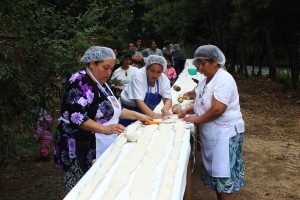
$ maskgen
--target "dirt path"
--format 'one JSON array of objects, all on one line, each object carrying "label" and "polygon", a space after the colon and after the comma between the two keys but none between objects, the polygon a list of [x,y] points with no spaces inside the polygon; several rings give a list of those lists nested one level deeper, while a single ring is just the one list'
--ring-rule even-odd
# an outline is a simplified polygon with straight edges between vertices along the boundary
[{"label": "dirt path", "polygon": [[[265,200],[269,199],[278,200],[300,200],[300,105],[295,103],[300,99],[289,93],[283,93],[280,85],[261,79],[237,80],[240,92],[240,98],[243,115],[246,123],[246,129],[244,145],[244,152],[246,184],[242,191],[236,194],[235,199],[244,200]],[[22,200],[39,199],[59,200],[63,198],[63,193],[60,172],[58,168],[51,162],[37,162],[31,158],[27,158],[21,162],[17,162],[1,170],[0,199]],[[194,200],[206,200],[215,199],[214,192],[204,187],[199,179],[200,173],[200,165],[199,152],[197,152],[197,161],[194,172],[192,176],[192,195]]]},{"label": "dirt path", "polygon": [[[246,123],[246,130],[243,151],[245,163],[245,172],[246,184],[244,188],[237,194],[235,199],[260,200],[268,199],[281,200],[300,200],[300,105],[295,103],[300,100],[292,94],[283,93],[280,85],[271,82],[267,80],[255,79],[237,81],[240,93],[240,99],[243,116]],[[200,166],[200,160],[196,166],[196,172],[193,176],[193,199],[206,200],[215,199],[215,195],[213,191],[205,188],[199,180]]]}]

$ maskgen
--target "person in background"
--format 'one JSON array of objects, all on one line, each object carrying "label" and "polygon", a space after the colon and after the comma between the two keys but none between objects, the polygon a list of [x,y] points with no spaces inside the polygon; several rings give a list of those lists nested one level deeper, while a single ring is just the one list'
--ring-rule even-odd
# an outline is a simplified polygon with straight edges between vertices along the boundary
[{"label": "person in background", "polygon": [[138,68],[142,68],[144,64],[144,60],[143,55],[141,52],[136,51],[136,46],[134,42],[129,42],[128,45],[128,52],[131,56],[132,63],[131,65]]},{"label": "person in background", "polygon": [[164,42],[164,46],[162,50],[163,55],[166,59],[171,56],[170,50],[171,46],[171,44],[169,40],[165,40]]},{"label": "person in background", "polygon": [[112,87],[114,90],[117,97],[119,97],[121,93],[122,90],[127,86],[129,82],[132,78],[133,74],[139,69],[129,64],[131,64],[131,55],[127,54],[122,57],[121,64],[119,68],[115,70],[113,74],[112,75],[110,82],[112,83]]},{"label": "person in background", "polygon": [[163,56],[163,55],[162,51],[158,48],[157,47],[156,41],[155,40],[151,40],[150,45],[150,47],[146,49],[145,48],[142,52],[144,56],[145,57],[149,57],[147,56],[154,55]]},{"label": "person in background", "polygon": [[172,65],[172,59],[170,56],[166,58],[167,62],[167,68],[164,72],[167,77],[169,78],[171,85],[173,85],[174,84],[177,77],[176,71],[175,70]]},{"label": "person in background", "polygon": [[114,70],[118,68],[119,68],[120,65],[119,52],[118,48],[114,48],[113,50],[115,54],[116,57]]},{"label": "person in background", "polygon": [[[178,117],[183,118],[187,122],[199,124],[201,132],[201,151],[203,167],[203,172],[202,179],[205,185],[215,190],[218,200],[229,200],[233,199],[232,193],[239,191],[245,185],[244,174],[244,165],[242,151],[243,138],[245,129],[244,123],[240,109],[238,89],[235,81],[231,75],[223,69],[225,62],[225,56],[219,48],[213,45],[202,45],[195,51],[193,63],[204,76],[199,79],[199,83],[195,89],[195,100],[194,105],[189,106],[178,113]],[[186,114],[192,114],[195,113],[195,115],[186,116]]]},{"label": "person in background", "polygon": [[64,92],[61,109],[61,114],[57,128],[54,151],[54,158],[56,163],[61,166],[64,185],[67,194],[76,184],[92,165],[92,161],[97,158],[113,143],[120,133],[124,131],[125,127],[119,123],[119,118],[146,121],[152,120],[149,116],[123,108],[112,92],[110,88],[106,82],[109,78],[115,65],[115,61],[116,57],[112,49],[106,47],[94,46],[86,50],[80,61],[84,62],[84,67],[73,74],[68,78]]},{"label": "person in background", "polygon": [[[155,55],[150,55],[147,59],[146,66],[138,70],[133,76],[127,87],[122,91],[121,96],[121,102],[123,107],[132,110],[143,113],[155,119],[165,117],[170,115],[169,111],[172,105],[171,91],[170,82],[166,75],[163,73],[167,67],[167,63],[164,57]],[[162,100],[164,105],[161,110],[161,114],[153,112],[155,108],[161,101]],[[132,123],[134,120],[121,120],[120,123],[126,126]]]},{"label": "person in background", "polygon": [[52,116],[49,114],[48,114],[46,110],[42,108],[36,108],[38,109],[34,109],[33,112],[37,119],[35,126],[35,130],[34,137],[36,141],[39,145],[39,152],[40,156],[39,160],[44,161],[48,161],[50,157],[50,150],[52,138],[52,132],[51,127],[53,120]]},{"label": "person in background", "polygon": [[171,47],[170,52],[172,56],[173,60],[173,65],[175,70],[178,76],[181,73],[184,68],[186,60],[184,48],[184,40],[179,40],[181,41],[177,44],[173,44]]},{"label": "person in background", "polygon": [[141,52],[143,51],[142,43],[142,39],[141,38],[137,38],[135,42],[136,44],[136,51]]}]

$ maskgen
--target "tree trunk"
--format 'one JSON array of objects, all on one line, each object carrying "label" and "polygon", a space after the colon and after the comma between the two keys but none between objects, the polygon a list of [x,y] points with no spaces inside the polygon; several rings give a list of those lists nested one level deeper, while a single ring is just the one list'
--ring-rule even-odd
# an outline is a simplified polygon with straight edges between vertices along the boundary
[{"label": "tree trunk", "polygon": [[298,57],[299,59],[298,52],[298,48],[297,41],[291,41],[287,42],[287,48],[289,63],[291,71],[291,76],[292,86],[295,91],[297,87],[297,83],[299,80],[299,74],[300,72],[299,67]]},{"label": "tree trunk", "polygon": [[276,80],[276,69],[274,63],[274,58],[273,49],[270,36],[270,33],[267,33],[266,36],[266,40],[267,50],[269,61],[269,76],[272,80]]},{"label": "tree trunk", "polygon": [[243,73],[244,72],[245,77],[248,77],[249,76],[246,65],[244,57],[245,56],[244,51],[244,45],[242,39],[240,40],[241,56],[241,65],[239,73]]}]

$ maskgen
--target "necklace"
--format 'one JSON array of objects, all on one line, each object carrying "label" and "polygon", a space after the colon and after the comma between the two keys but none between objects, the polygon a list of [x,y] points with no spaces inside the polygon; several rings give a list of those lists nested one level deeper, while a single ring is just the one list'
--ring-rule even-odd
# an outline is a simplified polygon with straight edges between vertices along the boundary
[{"label": "necklace", "polygon": [[201,97],[203,96],[205,92],[207,87],[207,82],[202,89],[199,94],[199,98],[203,98]]}]

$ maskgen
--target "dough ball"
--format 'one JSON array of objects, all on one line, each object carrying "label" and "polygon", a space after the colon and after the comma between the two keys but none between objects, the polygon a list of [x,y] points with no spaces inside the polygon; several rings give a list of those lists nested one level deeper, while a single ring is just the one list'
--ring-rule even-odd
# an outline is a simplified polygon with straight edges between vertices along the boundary
[{"label": "dough ball", "polygon": [[173,85],[173,89],[178,92],[179,91],[181,90],[180,86],[176,85]]},{"label": "dough ball", "polygon": [[182,103],[184,99],[182,98],[184,97],[178,97],[178,99],[177,99],[179,103]]},{"label": "dough ball", "polygon": [[135,142],[137,141],[139,137],[138,134],[134,133],[125,133],[125,138],[128,140],[126,141]]}]

